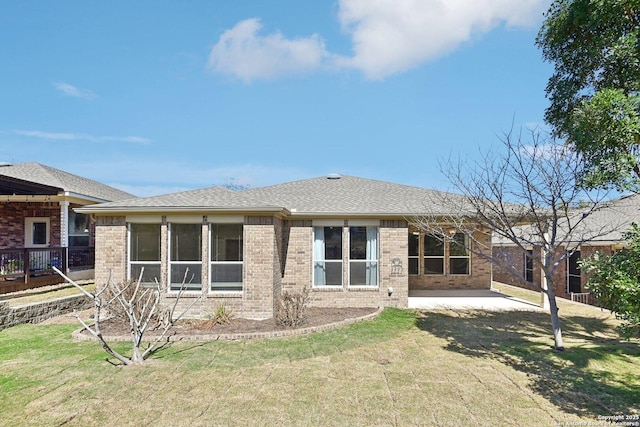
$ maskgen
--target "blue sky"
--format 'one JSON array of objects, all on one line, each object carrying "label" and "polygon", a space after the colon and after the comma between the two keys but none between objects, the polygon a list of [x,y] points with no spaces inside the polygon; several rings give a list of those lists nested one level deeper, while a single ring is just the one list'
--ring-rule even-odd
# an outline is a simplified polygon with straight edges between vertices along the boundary
[{"label": "blue sky", "polygon": [[548,101],[543,90],[552,71],[533,44],[549,0],[302,0],[116,1],[31,1],[5,0],[0,15],[0,162],[38,162],[145,196],[234,182],[253,187],[337,173],[438,189],[449,189],[440,172],[440,162],[452,156],[472,156],[497,143],[497,138],[512,126],[541,126]]}]

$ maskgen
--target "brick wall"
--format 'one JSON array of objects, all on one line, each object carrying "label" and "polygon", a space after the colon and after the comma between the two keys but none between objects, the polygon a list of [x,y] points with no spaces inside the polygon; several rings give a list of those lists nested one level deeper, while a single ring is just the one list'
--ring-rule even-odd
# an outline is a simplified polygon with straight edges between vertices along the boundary
[{"label": "brick wall", "polygon": [[95,239],[96,243],[95,256],[95,280],[97,287],[106,284],[110,276],[112,281],[119,282],[126,280],[127,240],[127,228],[124,216],[101,216],[96,218],[96,224]]},{"label": "brick wall", "polygon": [[0,206],[0,249],[10,249],[24,247],[25,243],[24,239],[25,235],[25,218],[30,217],[45,217],[50,218],[50,246],[60,246],[60,205],[56,202],[27,202],[23,203],[11,202],[3,202]]},{"label": "brick wall", "polygon": [[[347,268],[343,268],[344,279],[342,287],[338,288],[313,287],[313,232],[312,221],[301,221],[287,221],[284,232],[287,250],[286,255],[283,282],[283,290],[298,292],[302,290],[305,286],[311,289],[310,296],[310,307],[372,307],[385,306],[406,307],[408,303],[408,290],[406,266],[400,270],[396,267],[392,267],[392,262],[396,259],[400,259],[405,265],[408,251],[407,226],[406,221],[382,221],[379,230],[379,286],[370,288],[352,288],[348,286]],[[343,237],[343,242],[348,242],[348,221],[346,221]],[[344,259],[344,266],[348,261],[348,253],[346,243],[343,249]],[[393,292],[389,295],[389,287]]]},{"label": "brick wall", "polygon": [[[536,289],[542,282],[542,274],[541,269],[534,264],[533,275],[533,282],[534,286],[525,282],[514,274],[507,271],[502,266],[495,264],[493,271],[493,280],[504,283],[528,289]],[[493,251],[495,256],[512,266],[512,269],[516,271],[518,275],[523,275],[524,263],[524,256],[523,251],[518,248],[510,246],[511,247],[494,247]],[[554,287],[556,296],[569,299],[572,297],[567,290],[567,260],[564,260],[557,268],[554,278]],[[609,245],[597,246],[585,245],[580,248],[582,259],[590,258],[597,251],[607,255],[612,254],[612,247]],[[581,284],[584,292],[587,292],[584,287],[588,280],[588,276],[585,272],[581,272]],[[541,248],[535,248],[534,252],[536,256],[541,257]],[[561,253],[565,248],[560,248],[557,250]],[[558,254],[554,258],[558,259]]]}]

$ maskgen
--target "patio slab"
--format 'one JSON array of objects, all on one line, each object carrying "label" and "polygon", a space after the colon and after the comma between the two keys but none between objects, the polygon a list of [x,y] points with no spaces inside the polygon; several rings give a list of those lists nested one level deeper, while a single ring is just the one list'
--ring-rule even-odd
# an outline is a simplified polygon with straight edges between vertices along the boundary
[{"label": "patio slab", "polygon": [[497,291],[491,290],[415,290],[409,292],[408,304],[409,308],[423,309],[479,309],[493,311],[510,311],[519,310],[534,311],[541,310],[539,305],[503,294]]}]

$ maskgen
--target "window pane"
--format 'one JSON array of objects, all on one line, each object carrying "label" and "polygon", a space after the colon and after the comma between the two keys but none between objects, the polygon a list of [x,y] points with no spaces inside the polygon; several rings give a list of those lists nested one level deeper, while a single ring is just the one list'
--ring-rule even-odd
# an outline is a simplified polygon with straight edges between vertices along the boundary
[{"label": "window pane", "polygon": [[342,260],[342,227],[324,227],[324,233],[325,255],[324,259],[329,260]]},{"label": "window pane", "polygon": [[363,260],[367,259],[366,247],[367,245],[367,236],[366,227],[350,227],[349,231],[350,241],[350,260]]},{"label": "window pane", "polygon": [[71,209],[69,209],[69,219],[68,230],[69,234],[89,234],[89,215],[77,213]]},{"label": "window pane", "polygon": [[444,274],[444,258],[424,258],[424,274],[439,275]]},{"label": "window pane", "polygon": [[533,282],[533,261],[532,257],[533,255],[533,251],[531,250],[527,250],[525,256],[525,280],[528,282]]},{"label": "window pane", "polygon": [[43,245],[47,244],[47,222],[34,222],[32,225],[32,244],[39,245]]},{"label": "window pane", "polygon": [[450,258],[450,274],[455,275],[465,275],[469,274],[469,258]]},{"label": "window pane", "polygon": [[444,256],[444,246],[442,241],[432,236],[424,235],[424,256]]},{"label": "window pane", "polygon": [[416,275],[420,272],[418,272],[419,261],[418,263],[418,258],[410,258],[408,261],[408,265],[409,271],[407,272],[411,275]]},{"label": "window pane", "polygon": [[342,262],[320,262],[314,262],[314,285],[319,286],[342,286]]},{"label": "window pane", "polygon": [[184,281],[184,285],[183,289],[188,290],[201,290],[201,265],[197,264],[188,264],[172,263],[171,267],[170,288],[172,290],[181,290],[183,281]]},{"label": "window pane", "polygon": [[409,253],[408,251],[409,256],[418,256],[419,254],[419,235],[416,233],[409,233],[408,247]]},{"label": "window pane", "polygon": [[69,245],[70,247],[79,246],[89,246],[89,236],[69,236]]},{"label": "window pane", "polygon": [[350,262],[350,277],[349,286],[377,286],[378,266],[378,262],[377,261],[365,262]]},{"label": "window pane", "polygon": [[202,244],[201,245],[202,231],[202,226],[199,224],[171,224],[171,261],[197,261],[201,260]]},{"label": "window pane", "polygon": [[243,261],[243,224],[211,224],[211,261]]},{"label": "window pane", "polygon": [[130,235],[131,242],[131,261],[160,261],[160,236],[161,224],[130,224],[131,236]]},{"label": "window pane", "polygon": [[212,290],[223,291],[235,291],[242,290],[242,282],[243,266],[240,262],[236,264],[214,264],[211,268],[211,286]]},{"label": "window pane", "polygon": [[468,256],[468,235],[461,233],[456,233],[453,237],[453,241],[451,242],[450,249],[450,256]]},{"label": "window pane", "polygon": [[144,266],[144,273],[142,279],[142,283],[155,284],[156,279],[160,283],[160,264],[156,263],[157,264],[131,264],[131,280],[138,280],[141,271]]}]

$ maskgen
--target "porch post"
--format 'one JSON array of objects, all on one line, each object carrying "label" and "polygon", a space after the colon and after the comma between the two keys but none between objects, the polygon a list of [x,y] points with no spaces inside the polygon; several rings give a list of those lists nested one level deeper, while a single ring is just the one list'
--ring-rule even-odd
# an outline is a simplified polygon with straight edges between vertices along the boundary
[{"label": "porch post", "polygon": [[68,247],[68,231],[69,205],[69,201],[60,201],[60,245],[63,249]]}]

